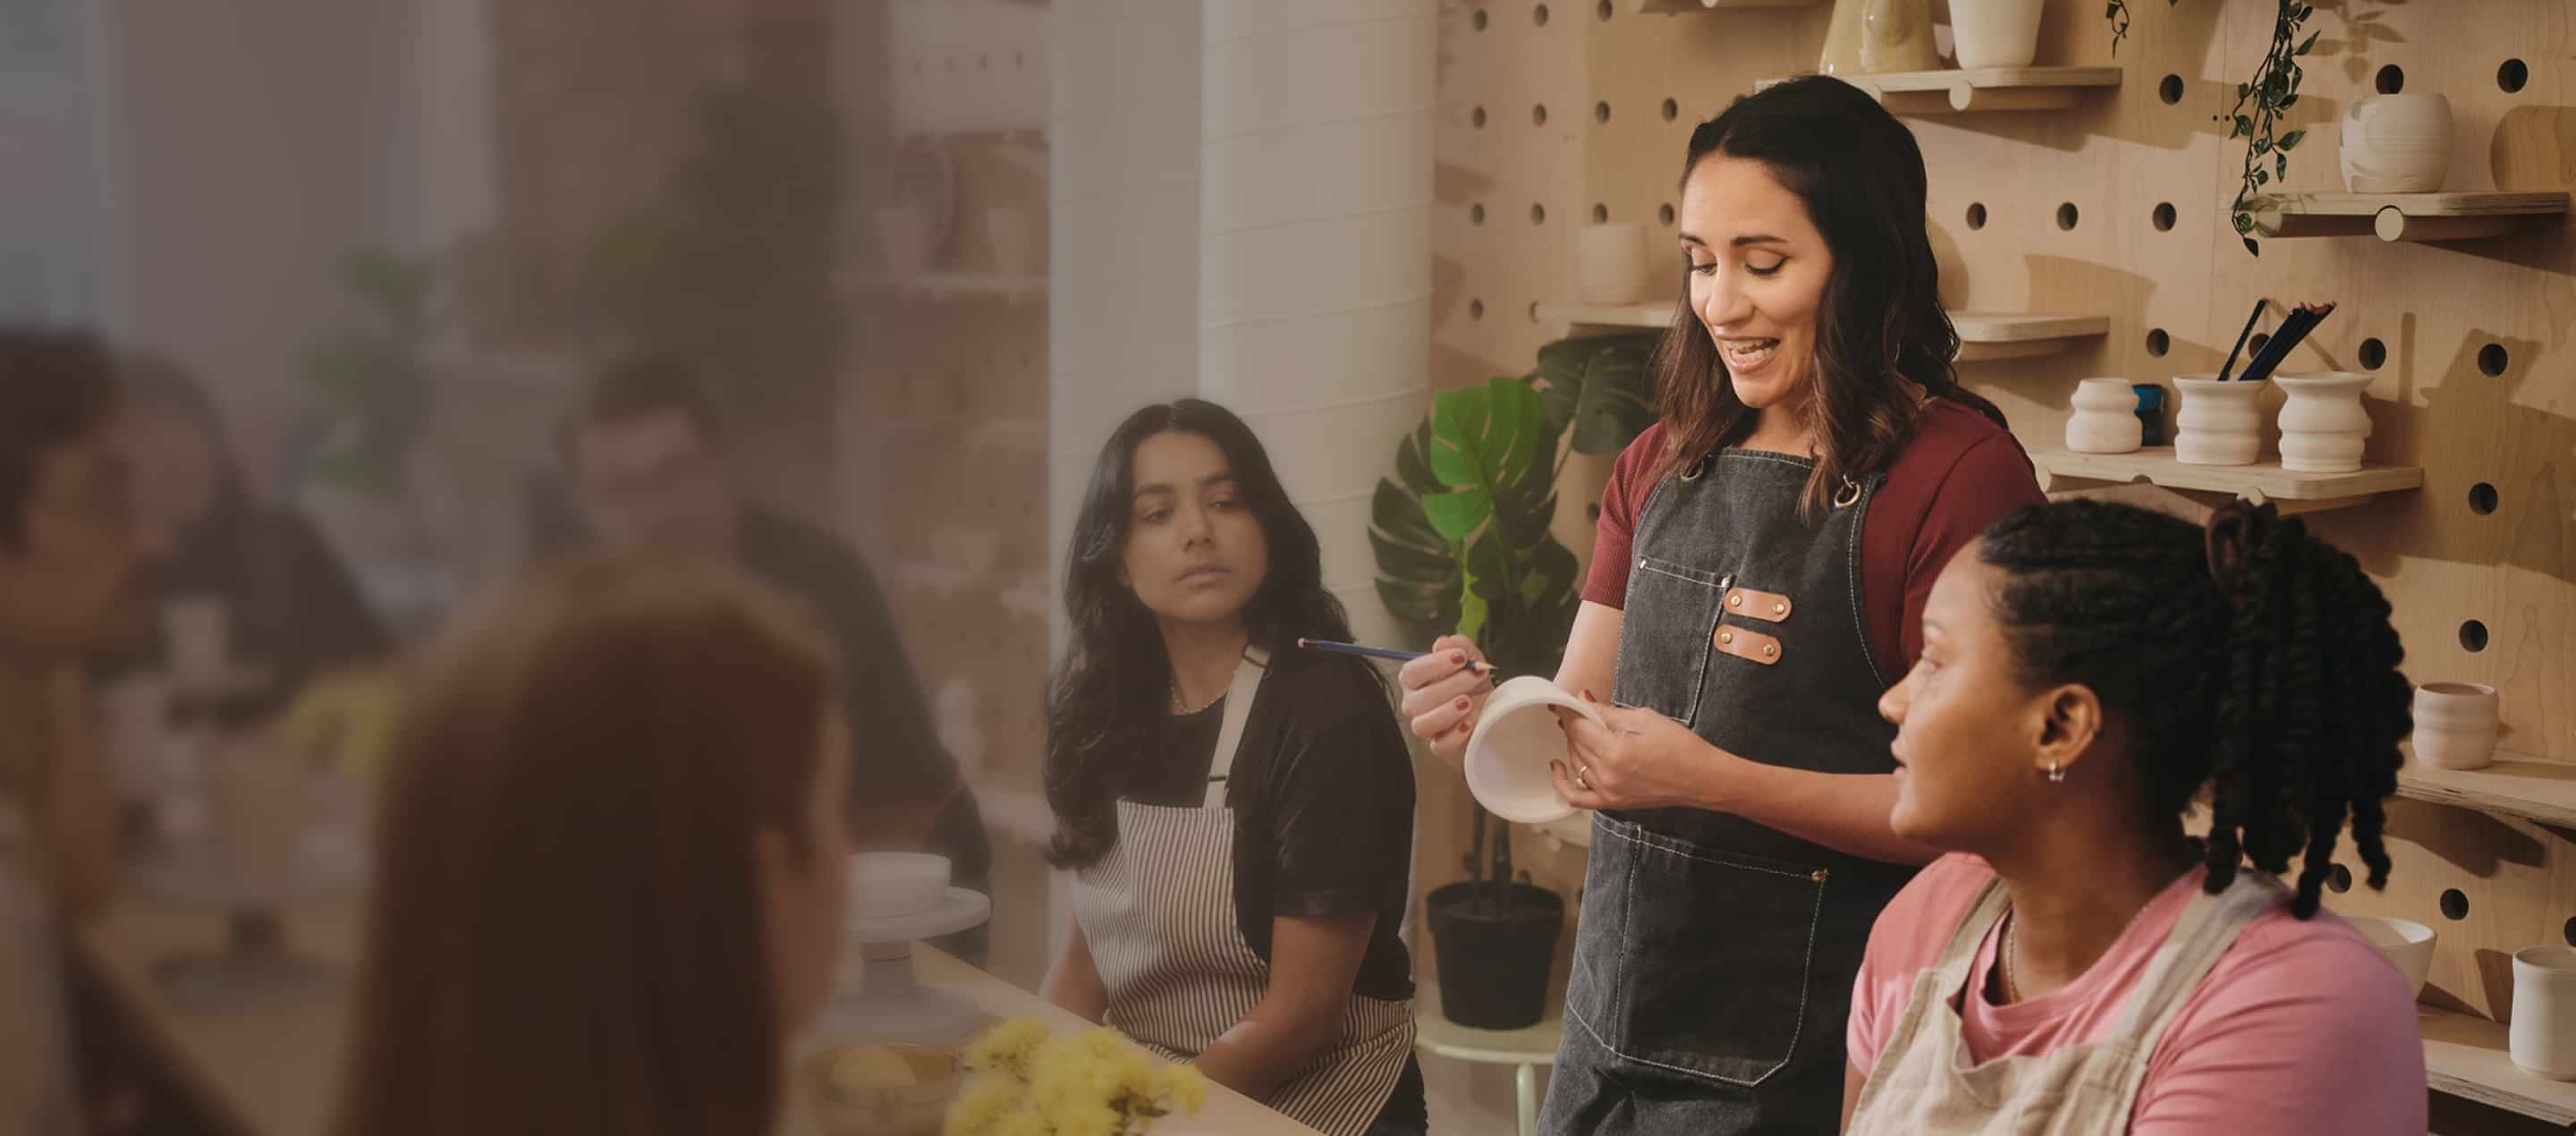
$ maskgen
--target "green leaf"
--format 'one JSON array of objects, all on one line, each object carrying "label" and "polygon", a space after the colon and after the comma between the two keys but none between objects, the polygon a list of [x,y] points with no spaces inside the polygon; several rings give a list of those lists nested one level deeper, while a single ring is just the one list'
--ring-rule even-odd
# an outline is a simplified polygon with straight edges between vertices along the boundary
[{"label": "green leaf", "polygon": [[1655,421],[1654,381],[1647,365],[1662,333],[1648,333],[1563,340],[1540,348],[1537,369],[1527,378],[1537,382],[1547,410],[1547,427],[1551,438],[1572,430],[1566,444],[1575,452],[1598,455],[1618,452]]},{"label": "green leaf", "polygon": [[2304,128],[2290,132],[2279,140],[2276,147],[2279,150],[2286,151],[2296,146],[2306,135]]},{"label": "green leaf", "polygon": [[2271,148],[2271,142],[2267,139],[2258,138],[2252,142],[2252,152],[2258,156],[2269,152]]},{"label": "green leaf", "polygon": [[2245,83],[2238,83],[2237,88],[2236,97],[2240,102],[2248,96],[2251,90],[2250,85]]},{"label": "green leaf", "polygon": [[2253,227],[2253,221],[2249,214],[2239,213],[2234,215],[2232,219],[2235,230],[2241,234],[2249,233]]},{"label": "green leaf", "polygon": [[2271,179],[2271,175],[2270,171],[2258,169],[2255,172],[2256,179],[2258,184],[2267,184]]},{"label": "green leaf", "polygon": [[2253,121],[2246,115],[2236,115],[2234,122],[2234,130],[2230,137],[2242,135],[2249,136],[2253,133]]},{"label": "green leaf", "polygon": [[2299,56],[2306,56],[2316,44],[2321,34],[2321,30],[2311,32],[2305,41],[2299,45],[2293,54]]},{"label": "green leaf", "polygon": [[2284,110],[2295,104],[2299,96],[2294,93],[2283,99],[2279,105],[2279,108]]},{"label": "green leaf", "polygon": [[2259,247],[2254,239],[2250,238],[2243,238],[2243,243],[2249,254],[2254,255],[2259,257]]}]

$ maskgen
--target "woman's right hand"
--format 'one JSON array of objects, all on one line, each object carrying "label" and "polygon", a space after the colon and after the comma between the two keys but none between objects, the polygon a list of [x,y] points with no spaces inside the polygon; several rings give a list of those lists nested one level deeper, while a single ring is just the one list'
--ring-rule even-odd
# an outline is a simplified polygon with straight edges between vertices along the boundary
[{"label": "woman's right hand", "polygon": [[1470,639],[1453,635],[1438,638],[1430,653],[1406,663],[1399,671],[1399,682],[1404,692],[1402,708],[1414,733],[1426,741],[1434,754],[1451,757],[1461,754],[1493,686],[1482,654]]}]

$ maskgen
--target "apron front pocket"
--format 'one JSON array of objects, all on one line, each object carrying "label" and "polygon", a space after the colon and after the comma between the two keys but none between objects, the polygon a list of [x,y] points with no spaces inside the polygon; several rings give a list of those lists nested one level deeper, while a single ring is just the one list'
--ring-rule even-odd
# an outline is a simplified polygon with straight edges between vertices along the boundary
[{"label": "apron front pocket", "polygon": [[1605,818],[1606,843],[1622,860],[1630,883],[1622,915],[1623,947],[1614,986],[1617,1017],[1612,1048],[1629,1061],[1732,1085],[1757,1085],[1787,1064],[1808,1023],[1814,944],[1823,908],[1828,872],[1721,851]]},{"label": "apron front pocket", "polygon": [[1649,556],[1640,556],[1632,569],[1624,611],[1646,617],[1623,623],[1613,698],[1622,704],[1650,709],[1694,728],[1714,635],[1722,613],[1722,598],[1729,579],[1718,574]]}]

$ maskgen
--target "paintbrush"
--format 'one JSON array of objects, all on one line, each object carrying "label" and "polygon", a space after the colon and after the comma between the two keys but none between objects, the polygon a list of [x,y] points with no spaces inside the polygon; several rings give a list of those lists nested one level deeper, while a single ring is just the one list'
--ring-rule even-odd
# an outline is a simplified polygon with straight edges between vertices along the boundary
[{"label": "paintbrush", "polygon": [[2247,366],[2239,381],[2261,381],[2266,380],[2303,338],[2333,310],[2334,304],[2302,305],[2287,318],[2265,346]]},{"label": "paintbrush", "polygon": [[2217,381],[2227,381],[2241,352],[2262,312],[2266,302],[2258,299],[2255,303],[2225,364],[2217,377]]}]

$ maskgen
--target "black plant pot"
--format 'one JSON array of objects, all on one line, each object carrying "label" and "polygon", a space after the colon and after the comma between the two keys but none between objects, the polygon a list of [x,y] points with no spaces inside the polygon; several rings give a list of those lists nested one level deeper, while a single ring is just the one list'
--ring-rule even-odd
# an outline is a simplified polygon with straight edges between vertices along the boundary
[{"label": "black plant pot", "polygon": [[1527,884],[1513,884],[1508,911],[1497,912],[1491,903],[1498,890],[1488,883],[1460,882],[1437,888],[1427,896],[1428,919],[1434,942],[1443,1016],[1464,1027],[1500,1030],[1522,1029],[1538,1024],[1544,1016],[1551,965],[1564,914],[1564,901],[1553,892]]}]

